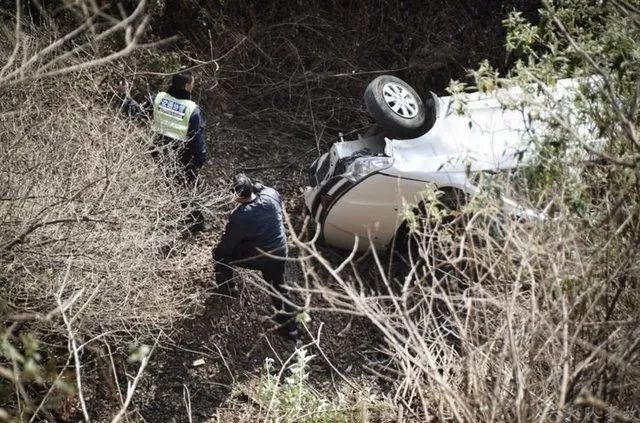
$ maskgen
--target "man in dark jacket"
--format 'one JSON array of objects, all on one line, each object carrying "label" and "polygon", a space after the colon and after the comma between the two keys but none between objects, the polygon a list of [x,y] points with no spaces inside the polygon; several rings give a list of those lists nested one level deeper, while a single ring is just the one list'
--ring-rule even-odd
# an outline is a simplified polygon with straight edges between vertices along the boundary
[{"label": "man in dark jacket", "polygon": [[[190,188],[197,186],[199,169],[203,166],[207,159],[207,153],[203,113],[201,109],[191,98],[195,82],[194,76],[188,71],[182,71],[173,75],[171,83],[166,92],[160,92],[154,97],[151,121],[151,128],[157,135],[156,140],[157,148],[164,154],[158,155],[156,152],[156,157],[165,157],[169,151],[173,151],[177,156],[179,162],[176,170],[170,166],[166,169],[174,173],[179,182]],[[150,110],[127,96],[122,107],[124,112],[132,116],[138,116],[148,119]],[[204,225],[204,219],[201,210],[191,210],[189,217],[188,227],[192,232],[202,229]]]},{"label": "man in dark jacket", "polygon": [[287,244],[283,221],[282,201],[279,193],[272,188],[253,183],[245,174],[239,174],[234,177],[233,190],[238,205],[229,218],[224,234],[213,252],[216,280],[219,292],[229,294],[233,292],[235,288],[233,279],[234,273],[232,265],[261,271],[263,277],[273,288],[271,299],[276,312],[275,321],[281,325],[279,333],[294,341],[299,335],[299,329],[295,319],[295,311],[287,291],[284,287],[284,273],[287,254]]}]

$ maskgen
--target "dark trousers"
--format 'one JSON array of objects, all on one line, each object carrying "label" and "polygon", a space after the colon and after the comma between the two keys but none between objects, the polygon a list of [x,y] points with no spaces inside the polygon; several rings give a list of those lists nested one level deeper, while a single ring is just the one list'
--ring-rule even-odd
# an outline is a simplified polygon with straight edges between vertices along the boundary
[{"label": "dark trousers", "polygon": [[[198,177],[199,170],[191,164],[182,156],[182,152],[178,150],[174,141],[165,137],[157,136],[154,140],[155,145],[151,151],[152,156],[169,181],[174,180],[180,186],[188,190],[191,190],[202,184],[202,180]],[[199,206],[187,203],[183,201],[180,205],[188,214],[182,223],[188,228],[193,228],[197,225],[203,226],[204,222],[204,216]]]},{"label": "dark trousers", "polygon": [[[295,307],[292,305],[288,291],[284,287],[284,282],[285,260],[261,256],[253,246],[241,244],[233,253],[231,257],[226,258],[214,256],[216,260],[215,271],[217,285],[222,288],[232,289],[235,285],[234,278],[234,266],[261,271],[263,279],[270,284],[274,292],[270,294],[271,301],[275,310],[275,316],[274,320],[278,323],[285,326],[287,330],[293,330],[297,328],[295,320]],[[286,254],[278,253],[282,258],[286,258]]]},{"label": "dark trousers", "polygon": [[[201,185],[202,180],[198,178],[198,169],[188,165],[183,167],[183,171],[177,176],[178,182],[188,189],[194,189],[196,186]],[[182,203],[181,206],[184,209],[188,209],[189,211],[186,221],[188,227],[193,227],[204,224],[204,216],[199,206],[195,205],[190,205],[187,203]]]}]

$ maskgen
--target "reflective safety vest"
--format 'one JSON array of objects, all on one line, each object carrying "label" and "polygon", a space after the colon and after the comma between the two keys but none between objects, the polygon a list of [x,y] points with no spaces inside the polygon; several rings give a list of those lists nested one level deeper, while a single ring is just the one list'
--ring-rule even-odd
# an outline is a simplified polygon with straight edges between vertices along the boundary
[{"label": "reflective safety vest", "polygon": [[194,101],[183,99],[178,99],[165,92],[159,92],[156,96],[154,101],[153,112],[152,128],[155,132],[173,139],[184,141],[188,139],[188,130],[190,117],[197,106]]}]

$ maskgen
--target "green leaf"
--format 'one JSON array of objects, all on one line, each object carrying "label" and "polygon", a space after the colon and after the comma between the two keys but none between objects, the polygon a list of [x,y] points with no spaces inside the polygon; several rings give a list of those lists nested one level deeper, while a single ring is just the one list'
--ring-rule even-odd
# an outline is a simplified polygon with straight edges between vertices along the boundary
[{"label": "green leaf", "polygon": [[302,311],[296,315],[296,321],[299,323],[305,324],[305,325],[309,324],[312,320],[310,315],[306,311]]}]

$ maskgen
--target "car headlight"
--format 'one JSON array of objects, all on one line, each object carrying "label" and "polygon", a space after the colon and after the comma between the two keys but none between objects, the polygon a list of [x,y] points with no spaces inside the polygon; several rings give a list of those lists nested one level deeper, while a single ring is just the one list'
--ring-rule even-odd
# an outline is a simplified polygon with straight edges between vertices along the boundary
[{"label": "car headlight", "polygon": [[390,167],[393,163],[393,159],[389,157],[363,157],[356,159],[348,166],[346,171],[343,175],[344,177],[353,182],[357,182],[366,176],[374,172]]}]

